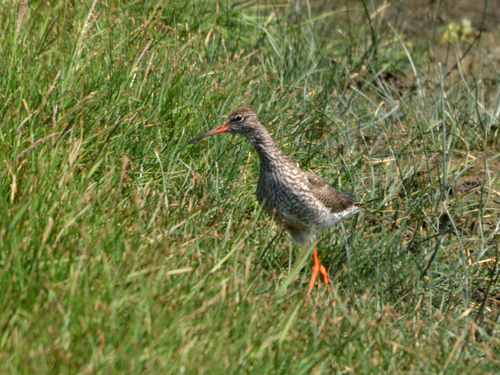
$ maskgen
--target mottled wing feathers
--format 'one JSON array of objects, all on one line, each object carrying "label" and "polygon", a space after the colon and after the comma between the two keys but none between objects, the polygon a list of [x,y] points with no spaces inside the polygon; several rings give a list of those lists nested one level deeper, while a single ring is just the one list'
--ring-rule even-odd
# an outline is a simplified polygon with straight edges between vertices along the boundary
[{"label": "mottled wing feathers", "polygon": [[349,209],[351,206],[359,204],[354,198],[352,194],[340,192],[331,187],[324,179],[312,173],[304,171],[308,181],[308,186],[315,197],[334,213],[338,213]]},{"label": "mottled wing feathers", "polygon": [[360,202],[357,202],[354,195],[350,193],[341,192],[339,193],[343,195],[348,199],[349,199],[353,201],[353,204],[356,204]]}]

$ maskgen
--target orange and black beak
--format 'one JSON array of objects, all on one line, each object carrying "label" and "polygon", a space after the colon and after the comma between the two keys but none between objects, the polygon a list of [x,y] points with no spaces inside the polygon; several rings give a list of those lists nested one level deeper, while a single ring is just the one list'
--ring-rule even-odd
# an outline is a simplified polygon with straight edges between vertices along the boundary
[{"label": "orange and black beak", "polygon": [[225,132],[228,130],[229,126],[224,123],[224,124],[221,125],[211,130],[206,133],[196,137],[187,142],[190,144],[196,142],[206,137],[219,133]]}]

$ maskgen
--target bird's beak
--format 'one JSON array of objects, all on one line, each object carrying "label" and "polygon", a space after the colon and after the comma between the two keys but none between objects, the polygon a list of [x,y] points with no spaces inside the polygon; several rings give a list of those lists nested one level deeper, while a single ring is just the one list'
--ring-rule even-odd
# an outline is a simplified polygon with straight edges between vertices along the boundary
[{"label": "bird's beak", "polygon": [[204,134],[198,136],[187,142],[190,144],[196,142],[206,137],[219,133],[225,132],[230,127],[224,123],[224,124],[221,125],[211,130]]}]

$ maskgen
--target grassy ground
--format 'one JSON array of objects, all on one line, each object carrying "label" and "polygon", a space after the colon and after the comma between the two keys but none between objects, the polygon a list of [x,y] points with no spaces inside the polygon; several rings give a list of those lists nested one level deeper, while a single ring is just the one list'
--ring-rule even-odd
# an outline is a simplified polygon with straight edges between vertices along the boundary
[{"label": "grassy ground", "polygon": [[[355,3],[346,11],[344,3],[241,3],[205,1],[181,2],[52,1],[36,3],[22,0],[5,5],[0,14],[0,190],[0,372],[12,374],[127,373],[163,374],[368,373],[500,373],[499,203],[500,129],[499,47],[482,42],[497,38],[500,30],[473,22],[470,29],[446,33],[452,21],[436,26],[428,40],[408,28],[393,5],[390,18],[382,18],[385,2]],[[352,192],[367,205],[365,213],[344,222],[345,237],[339,225],[321,234],[317,247],[330,274],[332,291],[317,286],[309,304],[304,306],[310,263],[308,251],[301,251],[260,211],[254,196],[259,160],[244,139],[223,134],[189,146],[186,140],[221,123],[231,110],[247,104],[256,110],[281,147],[302,167],[318,173],[340,190]]]}]

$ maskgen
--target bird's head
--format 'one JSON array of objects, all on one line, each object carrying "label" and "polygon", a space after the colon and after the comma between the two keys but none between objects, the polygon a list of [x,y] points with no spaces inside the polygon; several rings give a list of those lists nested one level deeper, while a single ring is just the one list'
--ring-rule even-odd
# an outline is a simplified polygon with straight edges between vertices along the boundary
[{"label": "bird's head", "polygon": [[234,134],[241,134],[251,139],[251,136],[257,127],[262,126],[255,112],[249,108],[240,108],[233,111],[226,119],[223,124],[205,133],[192,139],[187,143],[194,143],[206,137],[219,133],[228,132]]}]

